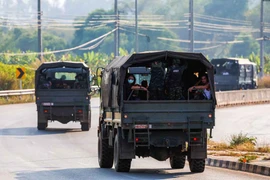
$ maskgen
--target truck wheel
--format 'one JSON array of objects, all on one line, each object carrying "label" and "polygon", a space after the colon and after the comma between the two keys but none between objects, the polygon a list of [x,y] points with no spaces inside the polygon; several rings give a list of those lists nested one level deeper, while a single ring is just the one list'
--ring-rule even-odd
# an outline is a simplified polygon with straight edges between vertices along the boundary
[{"label": "truck wheel", "polygon": [[185,163],[186,157],[183,155],[179,155],[181,156],[174,156],[170,157],[170,164],[172,169],[183,169],[185,165]]},{"label": "truck wheel", "polygon": [[48,124],[49,123],[38,123],[37,128],[39,130],[45,130],[47,128]]},{"label": "truck wheel", "polygon": [[98,144],[98,160],[100,168],[112,168],[113,164],[113,148],[109,148],[109,146],[108,139],[102,139],[102,137],[101,133],[99,133]]},{"label": "truck wheel", "polygon": [[81,126],[81,130],[84,131],[89,131],[90,127],[89,123],[82,123]]},{"label": "truck wheel", "polygon": [[203,159],[190,159],[189,162],[190,171],[193,172],[197,173],[202,172],[204,172],[205,166],[205,160]]},{"label": "truck wheel", "polygon": [[131,159],[120,159],[120,145],[119,138],[119,134],[117,134],[115,138],[114,145],[114,162],[115,170],[118,172],[129,172],[131,164]]}]

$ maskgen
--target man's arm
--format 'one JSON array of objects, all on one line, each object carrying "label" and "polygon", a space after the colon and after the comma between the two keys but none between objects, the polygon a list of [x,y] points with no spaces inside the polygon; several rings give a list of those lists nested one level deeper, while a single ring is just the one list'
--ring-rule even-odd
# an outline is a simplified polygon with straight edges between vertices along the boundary
[{"label": "man's arm", "polygon": [[208,84],[199,86],[193,86],[189,88],[189,91],[192,91],[194,89],[208,89],[210,87],[209,82]]}]

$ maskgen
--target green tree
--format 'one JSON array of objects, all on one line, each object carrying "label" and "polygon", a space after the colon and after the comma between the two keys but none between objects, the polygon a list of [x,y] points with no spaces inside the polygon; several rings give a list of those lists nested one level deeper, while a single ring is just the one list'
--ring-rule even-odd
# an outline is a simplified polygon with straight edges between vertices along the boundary
[{"label": "green tree", "polygon": [[204,6],[205,13],[212,16],[219,17],[234,19],[240,19],[244,20],[245,18],[245,13],[248,9],[248,1],[246,0],[225,0],[227,1],[221,0],[212,0],[212,2]]},{"label": "green tree", "polygon": [[246,36],[249,34],[239,34],[244,36],[238,36],[240,37],[235,40],[239,41],[243,41],[243,43],[238,43],[234,44],[231,46],[230,55],[233,56],[240,56],[247,57],[251,54],[250,53],[258,54],[259,52],[259,43],[251,36]]}]

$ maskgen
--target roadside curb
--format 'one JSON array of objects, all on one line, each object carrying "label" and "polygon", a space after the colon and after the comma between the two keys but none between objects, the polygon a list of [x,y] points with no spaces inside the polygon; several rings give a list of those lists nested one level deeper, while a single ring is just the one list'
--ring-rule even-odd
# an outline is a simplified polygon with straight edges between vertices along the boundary
[{"label": "roadside curb", "polygon": [[220,160],[208,158],[206,160],[206,165],[209,166],[224,168],[230,169],[232,170],[236,170],[253,173],[263,175],[270,176],[270,167],[262,166],[251,164],[242,163],[231,161],[224,160]]},{"label": "roadside curb", "polygon": [[268,101],[254,102],[238,103],[234,103],[222,104],[218,104],[217,103],[216,108],[221,108],[219,109],[223,108],[238,107],[253,105],[259,105],[270,104],[270,100],[266,100]]}]

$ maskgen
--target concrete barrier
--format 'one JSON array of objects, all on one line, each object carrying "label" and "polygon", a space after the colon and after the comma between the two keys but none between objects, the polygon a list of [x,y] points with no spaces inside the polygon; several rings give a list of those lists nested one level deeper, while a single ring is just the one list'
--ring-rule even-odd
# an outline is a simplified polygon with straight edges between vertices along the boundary
[{"label": "concrete barrier", "polygon": [[252,104],[261,103],[270,102],[270,89],[258,89],[254,90],[244,90],[232,91],[216,92],[217,105],[220,106],[226,106],[244,104]]}]

